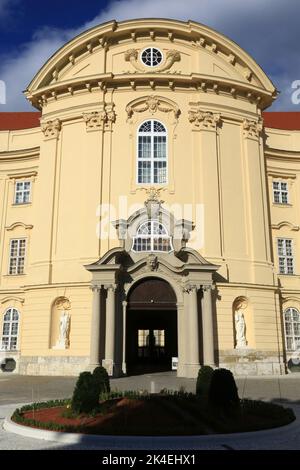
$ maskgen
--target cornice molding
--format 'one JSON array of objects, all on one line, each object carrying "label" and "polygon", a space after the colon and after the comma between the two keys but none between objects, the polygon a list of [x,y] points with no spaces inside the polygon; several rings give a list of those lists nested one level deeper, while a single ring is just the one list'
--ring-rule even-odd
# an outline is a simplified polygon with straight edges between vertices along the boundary
[{"label": "cornice molding", "polygon": [[272,229],[280,230],[283,227],[287,227],[292,231],[299,231],[300,229],[299,225],[295,225],[287,221],[283,221],[277,224],[273,224],[271,225]]},{"label": "cornice molding", "polygon": [[56,82],[27,94],[27,97],[34,107],[40,110],[49,102],[58,100],[60,96],[72,96],[76,93],[83,93],[102,92],[110,88],[121,87],[127,87],[134,90],[139,88],[143,89],[148,88],[154,90],[157,85],[172,89],[189,86],[191,90],[198,91],[205,93],[222,94],[230,96],[235,99],[240,99],[252,103],[256,103],[259,108],[263,109],[269,104],[272,97],[272,93],[250,84],[237,80],[195,73],[191,74],[167,73],[163,72],[159,74],[148,70],[147,72],[115,74],[110,73],[104,74],[99,74]]},{"label": "cornice molding", "polygon": [[11,231],[15,229],[16,227],[20,226],[24,228],[25,230],[29,230],[33,228],[33,225],[29,225],[25,224],[22,222],[16,222],[10,225],[11,226],[7,226],[4,228],[8,231]]},{"label": "cornice molding", "polygon": [[1,299],[1,304],[3,304],[7,302],[12,302],[10,301],[18,302],[23,305],[25,301],[25,299],[14,295],[12,294],[13,295],[9,295]]},{"label": "cornice molding", "polygon": [[40,147],[34,147],[36,148],[25,149],[15,150],[0,152],[0,161],[3,162],[13,160],[23,160],[34,159],[39,158],[40,152]]}]

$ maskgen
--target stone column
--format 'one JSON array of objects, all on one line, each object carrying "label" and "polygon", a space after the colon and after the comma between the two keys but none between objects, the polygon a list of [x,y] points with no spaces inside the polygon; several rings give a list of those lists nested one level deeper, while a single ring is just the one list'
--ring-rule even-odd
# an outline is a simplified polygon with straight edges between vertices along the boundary
[{"label": "stone column", "polygon": [[103,362],[103,365],[107,370],[108,373],[111,377],[114,373],[114,368],[115,336],[115,297],[116,285],[111,285],[107,287],[106,315],[106,323],[105,346],[105,358]]},{"label": "stone column", "polygon": [[214,349],[214,340],[213,323],[212,300],[212,286],[203,286],[202,309],[202,316],[203,338],[203,357],[204,365],[215,366]]},{"label": "stone column", "polygon": [[101,286],[92,286],[93,296],[92,316],[91,327],[90,352],[90,368],[93,369],[100,365],[99,359],[100,335],[100,314],[101,292]]},{"label": "stone column", "polygon": [[126,320],[127,302],[125,301],[122,302],[123,314],[123,344],[122,363],[122,370],[123,374],[126,374]]},{"label": "stone column", "polygon": [[190,286],[189,291],[189,347],[188,345],[189,353],[189,367],[190,371],[189,376],[192,377],[196,377],[198,373],[200,365],[199,358],[199,332],[198,309],[197,294],[198,290],[196,286]]},{"label": "stone column", "polygon": [[177,330],[178,352],[178,360],[177,377],[185,377],[186,350],[186,345],[188,340],[188,336],[186,330],[186,322],[184,308],[184,304],[184,302],[177,303]]}]

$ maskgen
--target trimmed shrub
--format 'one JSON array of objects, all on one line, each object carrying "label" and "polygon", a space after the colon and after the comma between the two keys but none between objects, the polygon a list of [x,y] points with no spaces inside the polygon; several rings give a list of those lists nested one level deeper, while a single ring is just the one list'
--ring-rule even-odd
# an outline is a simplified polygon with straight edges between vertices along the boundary
[{"label": "trimmed shrub", "polygon": [[224,410],[228,409],[229,410],[239,407],[240,401],[236,384],[233,375],[229,370],[220,368],[213,371],[211,382],[208,395],[210,404],[215,407],[221,408]]},{"label": "trimmed shrub", "polygon": [[73,394],[71,406],[73,411],[77,413],[86,413],[90,412],[98,406],[99,402],[99,394],[97,384],[93,375],[89,372],[82,372],[79,376]]},{"label": "trimmed shrub", "polygon": [[98,389],[98,394],[110,392],[110,386],[109,377],[107,371],[104,367],[100,366],[96,368],[95,368],[93,372],[93,378],[95,382],[95,384]]},{"label": "trimmed shrub", "polygon": [[196,395],[203,398],[207,398],[208,396],[210,386],[212,377],[214,371],[212,367],[203,365],[199,370],[196,385]]}]

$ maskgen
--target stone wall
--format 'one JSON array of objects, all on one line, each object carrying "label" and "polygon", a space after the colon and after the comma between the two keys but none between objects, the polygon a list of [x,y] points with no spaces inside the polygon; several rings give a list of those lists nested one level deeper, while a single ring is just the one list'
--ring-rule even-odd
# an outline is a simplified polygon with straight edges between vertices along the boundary
[{"label": "stone wall", "polygon": [[283,357],[278,355],[275,351],[260,351],[252,349],[238,350],[224,350],[219,352],[219,356],[218,367],[228,369],[232,371],[234,375],[243,376],[282,375],[287,373]]},{"label": "stone wall", "polygon": [[19,373],[23,375],[60,376],[77,376],[81,372],[88,370],[89,362],[89,357],[71,356],[67,357],[55,356],[57,357],[33,356],[24,356],[20,358],[19,365]]}]

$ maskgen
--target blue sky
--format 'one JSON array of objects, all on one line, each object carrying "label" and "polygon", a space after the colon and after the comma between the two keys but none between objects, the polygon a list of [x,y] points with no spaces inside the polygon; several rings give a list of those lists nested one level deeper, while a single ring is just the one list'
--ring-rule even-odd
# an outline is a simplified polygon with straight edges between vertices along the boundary
[{"label": "blue sky", "polygon": [[300,80],[300,0],[249,0],[245,2],[241,0],[87,0],[0,0],[0,80],[5,81],[7,89],[7,105],[0,104],[0,111],[24,111],[32,109],[23,96],[22,92],[40,67],[61,45],[84,30],[95,25],[112,19],[121,20],[140,17],[169,17],[184,20],[192,19],[212,27],[231,38],[253,56],[271,78],[281,93],[272,110],[285,110],[300,111],[300,105],[293,104],[291,100],[291,85],[293,81]]}]

